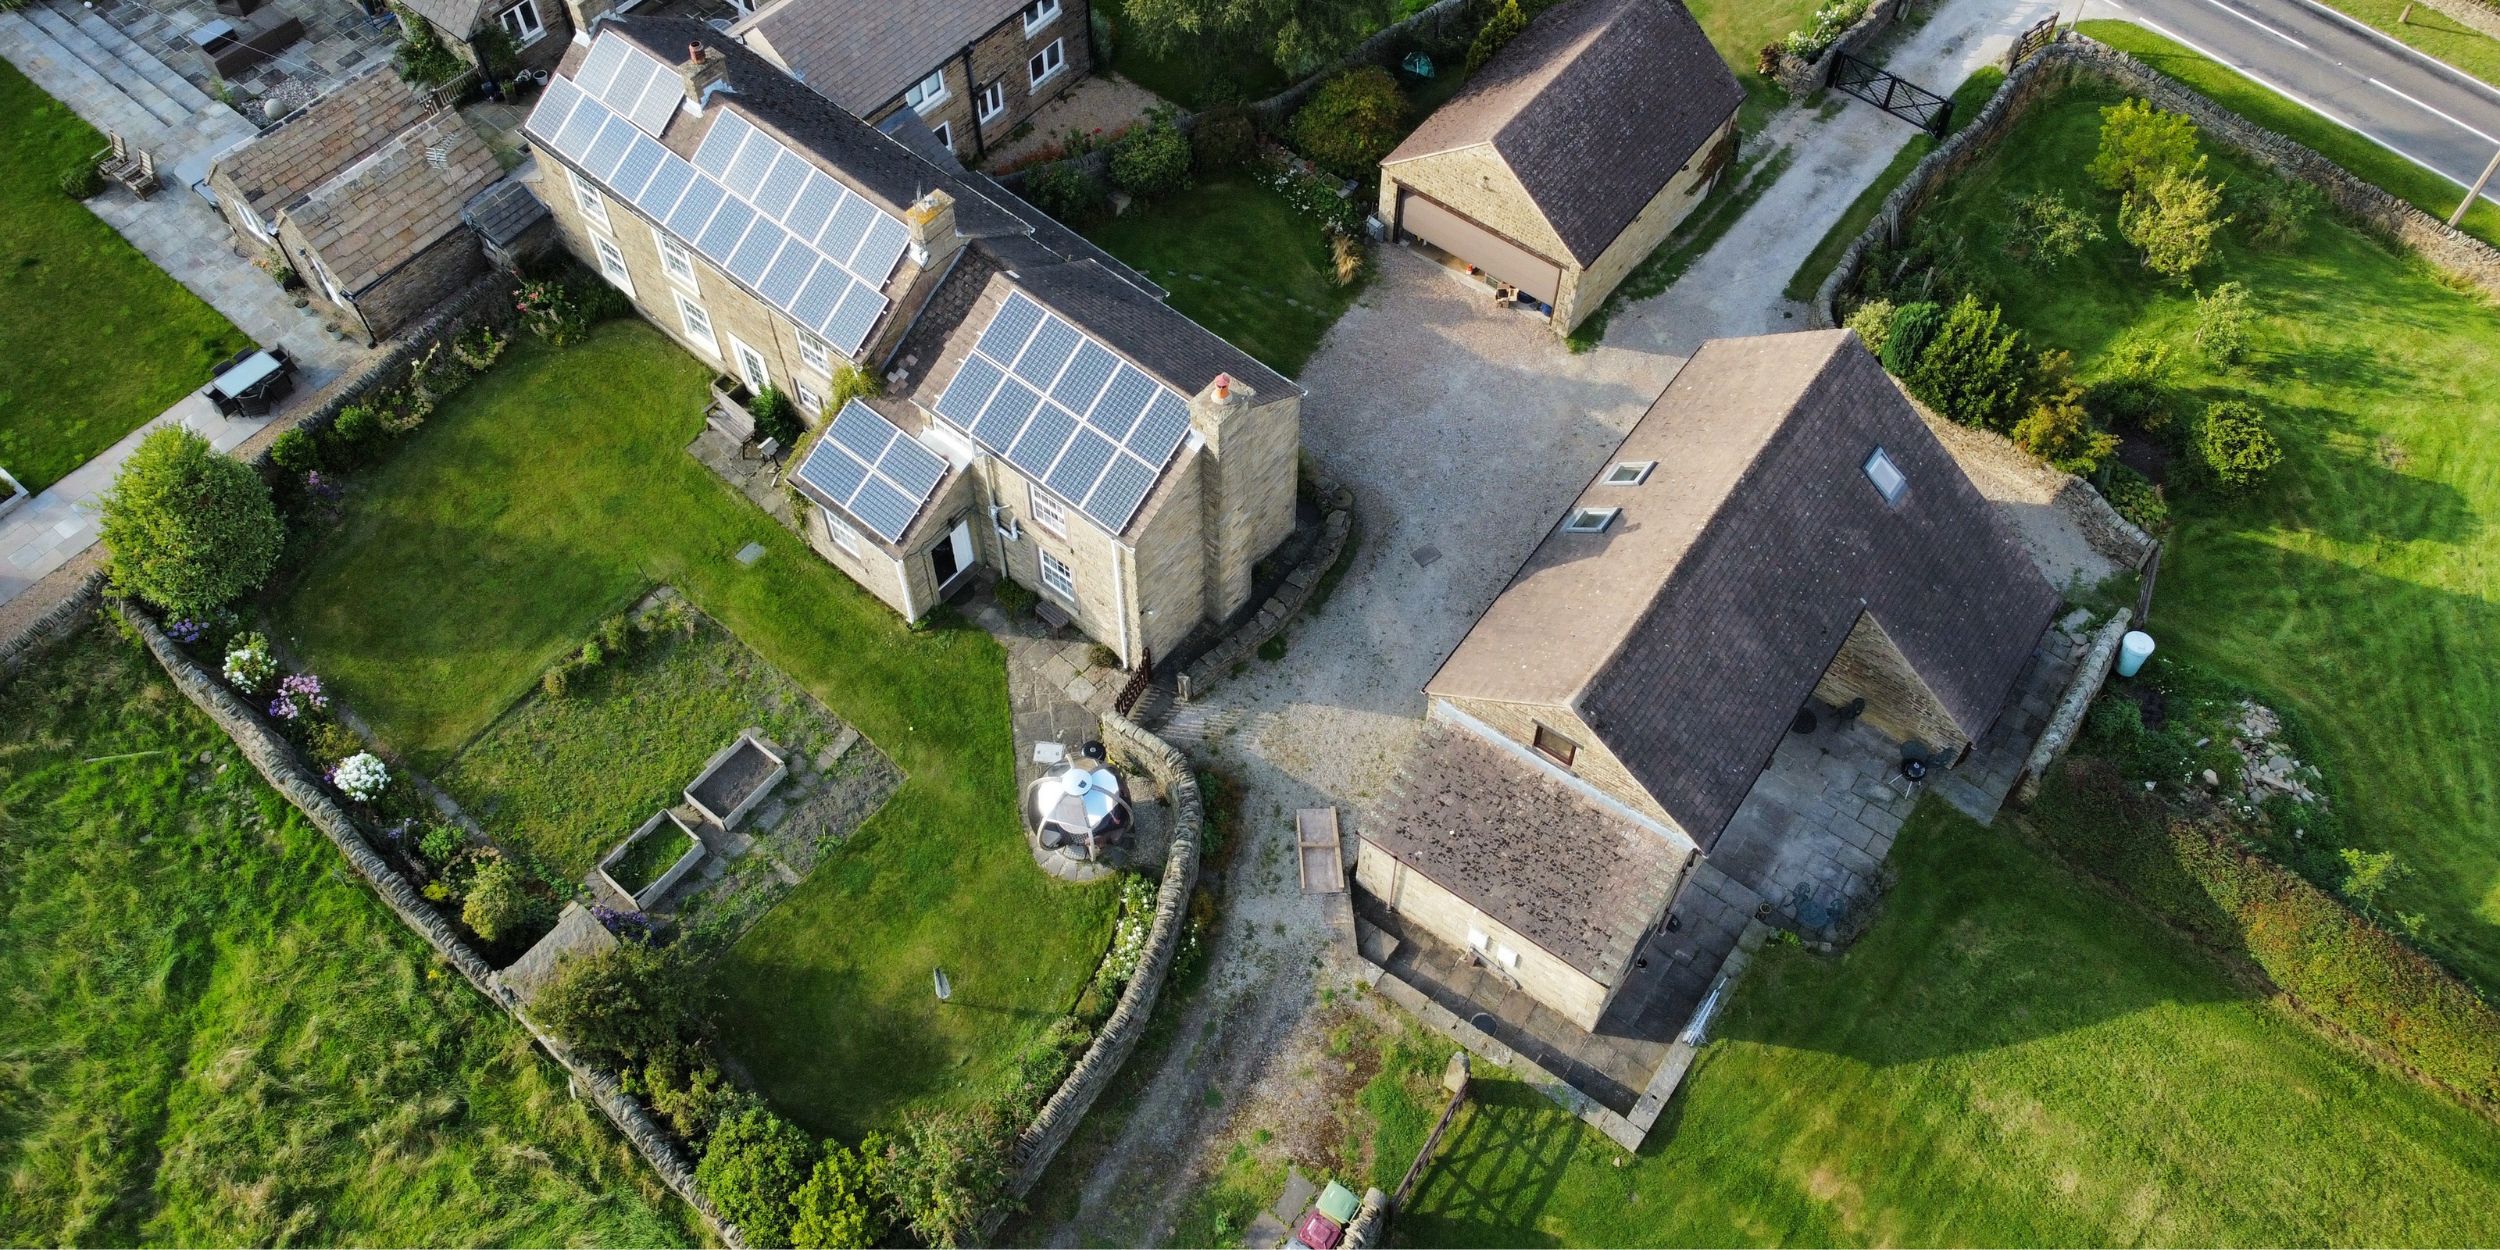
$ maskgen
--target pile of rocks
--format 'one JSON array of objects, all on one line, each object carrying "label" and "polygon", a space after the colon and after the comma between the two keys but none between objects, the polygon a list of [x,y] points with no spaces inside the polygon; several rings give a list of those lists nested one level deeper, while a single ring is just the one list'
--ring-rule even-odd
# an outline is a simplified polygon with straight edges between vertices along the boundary
[{"label": "pile of rocks", "polygon": [[2269,792],[2286,794],[2302,802],[2323,805],[2324,800],[2311,783],[2321,777],[2316,767],[2292,756],[2277,739],[2283,727],[2278,713],[2254,701],[2242,700],[2232,744],[2243,760],[2242,785],[2252,799],[2259,799]]}]

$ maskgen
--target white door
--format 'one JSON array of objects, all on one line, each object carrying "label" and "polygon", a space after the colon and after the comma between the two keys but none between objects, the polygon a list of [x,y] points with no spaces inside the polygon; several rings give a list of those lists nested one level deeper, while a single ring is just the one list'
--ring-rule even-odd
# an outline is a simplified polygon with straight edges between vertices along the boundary
[{"label": "white door", "polygon": [[942,588],[972,566],[975,556],[969,519],[958,521],[949,534],[947,540],[932,551],[933,571],[937,584]]},{"label": "white door", "polygon": [[771,378],[765,358],[755,349],[733,335],[730,339],[740,374],[750,392],[760,394],[771,387]]}]

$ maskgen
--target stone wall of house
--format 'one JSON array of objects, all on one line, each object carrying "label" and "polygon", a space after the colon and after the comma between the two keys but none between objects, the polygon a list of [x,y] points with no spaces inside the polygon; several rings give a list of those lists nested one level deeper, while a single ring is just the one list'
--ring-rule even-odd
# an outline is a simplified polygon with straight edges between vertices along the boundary
[{"label": "stone wall of house", "polygon": [[1201,611],[1207,620],[1223,622],[1249,603],[1256,565],[1291,534],[1295,521],[1300,439],[1300,394],[1290,390],[1261,399],[1250,386],[1235,380],[1229,399],[1217,400],[1211,378],[1190,402],[1190,423],[1204,444],[1200,534],[1205,572]]},{"label": "stone wall of house", "polygon": [[1382,167],[1377,211],[1384,223],[1398,222],[1398,197],[1401,190],[1412,190],[1562,267],[1559,298],[1567,298],[1577,279],[1577,265],[1566,246],[1510,170],[1488,144],[1456,151],[1415,158]]},{"label": "stone wall of house", "polygon": [[2113,671],[2114,661],[2125,633],[2133,627],[2132,612],[2122,611],[2097,632],[2054,711],[2026,759],[2024,771],[2011,796],[2017,805],[2027,806],[2037,797],[2043,778],[2071,744],[2089,708]]},{"label": "stone wall of house", "polygon": [[[969,77],[960,51],[951,51],[939,65],[921,67],[919,73],[942,73],[948,96],[919,115],[931,129],[946,126],[953,150],[966,165],[977,163],[988,144],[1000,143],[1043,106],[1083,80],[1093,69],[1088,0],[1064,0],[1060,16],[1030,37],[1025,34],[1019,12],[973,42]],[[1031,81],[1029,61],[1055,41],[1062,45],[1064,67],[1037,86]],[[1002,86],[1005,99],[1001,113],[986,123],[977,121],[978,88],[991,82]],[[899,95],[863,115],[873,126],[906,107]]]},{"label": "stone wall of house", "polygon": [[1185,703],[1201,696],[1225,679],[1236,665],[1245,663],[1261,646],[1284,631],[1308,603],[1326,574],[1344,557],[1352,537],[1353,497],[1350,489],[1322,475],[1315,463],[1303,462],[1323,511],[1321,536],[1255,615],[1200,656],[1176,681],[1178,698]]},{"label": "stone wall of house", "polygon": [[1486,934],[1488,948],[1506,947],[1517,955],[1517,967],[1504,970],[1489,955],[1484,962],[1489,972],[1508,979],[1524,992],[1584,1030],[1594,1030],[1612,994],[1612,987],[1557,957],[1410,864],[1406,864],[1368,840],[1358,840],[1355,880],[1359,887],[1401,917],[1455,951],[1468,951],[1470,930]]},{"label": "stone wall of house", "polygon": [[1821,89],[1828,81],[1832,66],[1841,54],[1860,55],[1889,28],[1910,0],[1876,0],[1860,19],[1840,35],[1822,55],[1809,62],[1781,51],[1776,54],[1777,65],[1769,76],[1792,98],[1800,100]]},{"label": "stone wall of house", "polygon": [[185,697],[202,710],[231,739],[262,778],[324,834],[395,915],[480,992],[526,1028],[543,1049],[564,1068],[671,1189],[709,1220],[725,1244],[734,1248],[745,1244],[735,1227],[726,1223],[697,1189],[694,1174],[674,1139],[606,1074],[585,1063],[528,1019],[515,997],[467,942],[370,843],[352,815],[331,796],[294,748],[220,680],[172,642],[146,614],[118,604],[114,607]]},{"label": "stone wall of house", "polygon": [[1574,279],[1567,277],[1552,319],[1555,332],[1566,334],[1599,308],[1631,270],[1654,253],[1701,202],[1712,181],[1733,163],[1737,142],[1736,115],[1732,112],[1719,130],[1712,135],[1666,183],[1639,215]]},{"label": "stone wall of house", "polygon": [[1814,697],[1828,705],[1845,707],[1855,698],[1867,701],[1863,719],[1871,726],[1895,740],[1922,742],[1948,758],[1970,741],[1871,614],[1862,612],[1814,690]]},{"label": "stone wall of house", "polygon": [[353,299],[357,312],[373,335],[387,340],[455,295],[487,271],[488,265],[477,235],[460,226]]},{"label": "stone wall of house", "polygon": [[[1179,464],[1167,476],[1157,514],[1140,526],[1125,575],[1136,590],[1131,608],[1138,646],[1167,657],[1196,628],[1206,610],[1207,554],[1203,533],[1207,518],[1207,480],[1214,470],[1210,459],[1197,450],[1183,450]],[[1133,666],[1140,656],[1123,655],[1123,665]],[[1116,635],[1105,644],[1120,647]]]}]

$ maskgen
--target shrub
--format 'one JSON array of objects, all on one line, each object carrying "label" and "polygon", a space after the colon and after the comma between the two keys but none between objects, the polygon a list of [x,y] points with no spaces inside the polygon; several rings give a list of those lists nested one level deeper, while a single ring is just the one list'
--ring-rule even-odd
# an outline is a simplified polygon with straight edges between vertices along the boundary
[{"label": "shrub", "polygon": [[340,762],[363,751],[366,745],[355,731],[336,721],[324,718],[314,723],[304,733],[304,750],[311,759]]},{"label": "shrub", "polygon": [[788,448],[800,433],[801,424],[795,403],[776,387],[769,386],[753,397],[747,406],[758,436],[777,440],[781,446]]},{"label": "shrub", "polygon": [[2260,484],[2281,459],[2281,450],[2260,411],[2243,401],[2225,400],[2210,405],[2198,429],[2197,448],[2203,463],[2223,489],[2236,492],[2249,490]]},{"label": "shrub", "polygon": [[2198,132],[2188,116],[2156,109],[2144,99],[2133,98],[2104,108],[2098,151],[2087,171],[2101,187],[2127,194],[2140,191],[2165,174],[2201,170],[2202,161],[2196,154]]},{"label": "shrub", "polygon": [[1330,245],[1332,273],[1339,286],[1352,286],[1361,280],[1370,267],[1369,252],[1361,236],[1332,226],[1324,232]]},{"label": "shrub", "polygon": [[883,1142],[873,1139],[858,1150],[830,1143],[794,1197],[791,1243],[795,1250],[832,1250],[885,1244],[891,1218],[881,1179]]},{"label": "shrub", "polygon": [[546,902],[529,889],[527,877],[517,865],[499,856],[483,862],[469,882],[461,920],[482,939],[488,942],[500,942],[544,920],[548,908]]},{"label": "shrub", "polygon": [[352,404],[341,408],[323,432],[327,437],[326,457],[335,463],[354,464],[366,459],[372,446],[383,434],[381,415],[367,404]]},{"label": "shrub", "polygon": [[1313,162],[1343,177],[1360,178],[1373,174],[1379,161],[1393,149],[1407,131],[1408,106],[1393,76],[1384,69],[1366,66],[1341,73],[1324,83],[1294,116],[1291,127],[1296,147]]},{"label": "shrub", "polygon": [[80,159],[63,172],[59,182],[62,191],[72,199],[84,201],[101,193],[105,183],[99,161],[90,157]]},{"label": "shrub", "polygon": [[2113,465],[2106,497],[2121,516],[2148,534],[2158,536],[2169,528],[2170,513],[2162,489],[2138,472],[2121,464]]},{"label": "shrub", "polygon": [[1250,165],[1258,156],[1258,132],[1251,115],[1239,104],[1220,104],[1201,111],[1190,137],[1196,172],[1211,176],[1242,169]]},{"label": "shrub", "polygon": [[2083,402],[2083,389],[2070,378],[2066,352],[2044,353],[2040,372],[2049,380],[2027,414],[2015,424],[2009,435],[2018,447],[2062,471],[2078,475],[2091,475],[2117,447],[2117,438],[2095,426]]},{"label": "shrub", "polygon": [[299,480],[303,474],[322,468],[321,450],[313,435],[300,426],[283,431],[270,445],[269,454],[272,464]]},{"label": "shrub", "polygon": [[1032,612],[1038,604],[1038,596],[1036,592],[1020,583],[1003,578],[997,582],[993,593],[1001,609],[1012,618],[1020,618]]},{"label": "shrub", "polygon": [[2247,287],[2237,282],[2226,282],[2197,297],[2197,312],[2194,336],[2196,342],[2212,362],[2221,365],[2235,365],[2245,358],[2248,346],[2249,327],[2254,318]]},{"label": "shrub", "polygon": [[1469,45],[1465,58],[1465,73],[1473,75],[1509,42],[1526,29],[1528,17],[1521,9],[1517,0],[1502,0],[1501,4],[1489,15]]},{"label": "shrub", "polygon": [[2103,358],[2112,374],[2089,389],[2085,404],[2110,427],[2132,427],[2157,436],[2174,427],[2168,383],[2170,371],[2170,348],[2166,342],[2143,336],[2130,336],[2116,342]]},{"label": "shrub", "polygon": [[456,825],[444,823],[429,826],[419,840],[418,849],[421,856],[429,863],[439,868],[447,865],[469,847],[469,840],[465,832]]},{"label": "shrub", "polygon": [[2189,171],[2173,171],[2156,176],[2147,186],[2128,193],[2119,216],[2121,234],[2142,253],[2142,265],[2160,275],[2184,283],[2211,255],[2215,234],[2232,219],[2215,214],[2221,203],[2221,186]]},{"label": "shrub", "polygon": [[898,1214],[918,1237],[931,1246],[952,1247],[971,1234],[1002,1190],[1007,1178],[1006,1131],[995,1109],[983,1107],[965,1111],[907,1113],[902,1136],[888,1145],[885,1177]]},{"label": "shrub", "polygon": [[667,1119],[681,1138],[697,1146],[707,1140],[719,1124],[755,1105],[752,1096],[737,1088],[696,1047],[682,1045],[666,1048],[646,1062],[642,1070],[642,1089],[655,1111]]},{"label": "shrub", "polygon": [[2285,250],[2304,238],[2308,224],[2324,202],[2320,191],[2309,182],[2260,177],[2237,189],[2233,211],[2252,246],[2270,250]]},{"label": "shrub", "polygon": [[533,1003],[532,1015],[588,1061],[619,1070],[639,1065],[652,1054],[676,1041],[686,1022],[693,997],[685,966],[673,950],[628,942],[593,954],[566,959]]},{"label": "shrub", "polygon": [[2000,311],[1993,306],[1983,307],[1975,296],[1964,295],[1945,316],[1932,341],[1919,353],[1917,365],[1904,380],[1911,390],[1943,416],[1968,426],[2003,431],[2015,420],[2027,388],[2028,368],[2022,354],[2021,333],[2003,325]]},{"label": "shrub", "polygon": [[1074,164],[1061,164],[1039,170],[1025,181],[1025,197],[1037,208],[1059,221],[1073,225],[1082,225],[1098,219],[1107,208],[1107,191],[1100,181]]},{"label": "shrub", "polygon": [[562,281],[550,278],[523,281],[516,294],[515,308],[521,313],[525,326],[535,335],[561,347],[579,336],[590,324],[575,293]]},{"label": "shrub", "polygon": [[387,766],[377,757],[367,752],[359,752],[338,762],[332,778],[338,789],[349,798],[360,803],[370,803],[382,796],[389,784],[390,778]]},{"label": "shrub", "polygon": [[1914,371],[1921,356],[1934,340],[1944,321],[1944,310],[1935,303],[1920,301],[1900,306],[1891,319],[1885,343],[1880,352],[1880,359],[1887,370],[1896,376],[1905,378]]},{"label": "shrub", "polygon": [[444,43],[431,23],[426,19],[401,6],[393,5],[404,32],[393,57],[397,72],[404,81],[415,85],[429,87],[441,85],[456,77],[467,68],[466,63]]},{"label": "shrub", "polygon": [[1890,300],[1878,298],[1860,305],[1845,321],[1845,327],[1855,332],[1869,351],[1881,358],[1891,333],[1898,309]]},{"label": "shrub", "polygon": [[1188,137],[1177,130],[1168,109],[1157,108],[1141,123],[1130,128],[1112,145],[1109,156],[1109,176],[1116,187],[1144,201],[1161,198],[1192,186],[1191,170],[1194,159]]},{"label": "shrub", "polygon": [[176,424],[147,435],[121,468],[102,505],[101,538],[109,555],[113,588],[176,616],[202,617],[258,587],[275,566],[283,544],[283,528],[266,483],[251,467],[214,451],[207,440]]},{"label": "shrub", "polygon": [[791,1232],[796,1212],[794,1200],[798,1190],[810,1179],[819,1155],[817,1144],[796,1126],[760,1106],[750,1107],[722,1121],[714,1130],[696,1171],[697,1185],[727,1219],[738,1226],[751,1246],[792,1246]]},{"label": "shrub", "polygon": [[845,363],[836,368],[827,402],[827,412],[836,411],[852,400],[876,397],[882,393],[882,384],[876,375],[853,364]]},{"label": "shrub", "polygon": [[2096,219],[2090,213],[2069,203],[2060,192],[2046,191],[2008,197],[2006,226],[2009,237],[2008,252],[2017,259],[2041,268],[2053,268],[2080,255],[2084,247],[2105,237]]}]

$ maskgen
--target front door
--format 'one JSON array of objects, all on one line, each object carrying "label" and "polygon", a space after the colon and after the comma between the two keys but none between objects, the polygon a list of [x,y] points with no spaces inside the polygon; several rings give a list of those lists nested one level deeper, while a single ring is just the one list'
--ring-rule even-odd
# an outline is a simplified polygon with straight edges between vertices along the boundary
[{"label": "front door", "polygon": [[931,555],[936,584],[941,590],[972,565],[975,557],[969,521],[965,519],[957,521],[946,540],[932,548]]},{"label": "front door", "polygon": [[756,349],[732,336],[733,353],[742,379],[751,393],[759,395],[772,386],[771,379],[766,360]]}]

